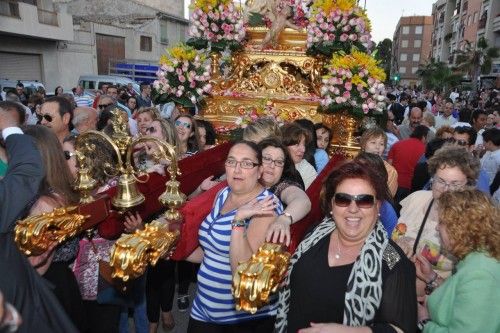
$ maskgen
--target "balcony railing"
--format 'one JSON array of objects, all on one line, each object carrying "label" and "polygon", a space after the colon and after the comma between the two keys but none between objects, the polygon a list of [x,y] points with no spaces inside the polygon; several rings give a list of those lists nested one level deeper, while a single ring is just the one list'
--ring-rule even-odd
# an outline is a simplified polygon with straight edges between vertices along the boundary
[{"label": "balcony railing", "polygon": [[19,7],[18,3],[11,1],[1,1],[0,4],[0,15],[11,17],[20,18]]},{"label": "balcony railing", "polygon": [[39,23],[49,25],[56,26],[60,25],[58,23],[58,19],[57,12],[50,11],[41,9],[38,9],[38,19]]}]

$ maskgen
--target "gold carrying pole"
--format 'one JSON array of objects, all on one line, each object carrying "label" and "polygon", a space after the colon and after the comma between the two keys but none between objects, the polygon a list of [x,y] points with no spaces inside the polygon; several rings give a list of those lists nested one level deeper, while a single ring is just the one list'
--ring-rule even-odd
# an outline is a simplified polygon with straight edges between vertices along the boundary
[{"label": "gold carrying pole", "polygon": [[271,243],[265,243],[258,249],[257,253],[253,254],[250,260],[239,264],[233,277],[232,284],[232,292],[235,299],[236,306],[236,310],[241,310],[249,312],[253,314],[261,307],[268,303],[270,295],[276,292],[278,287],[286,272],[291,255],[285,249],[283,245]]},{"label": "gold carrying pole", "polygon": [[29,217],[23,220],[17,221],[15,229],[15,241],[19,249],[28,256],[35,256],[43,254],[54,243],[60,244],[79,233],[85,221],[89,217],[74,213],[77,207],[65,207],[63,208],[57,208],[52,211]]},{"label": "gold carrying pole", "polygon": [[173,250],[180,236],[179,230],[170,231],[169,221],[177,220],[181,218],[178,208],[185,202],[186,196],[179,191],[179,182],[175,179],[180,173],[178,169],[176,153],[174,147],[167,143],[154,137],[146,136],[133,140],[127,152],[127,161],[131,161],[134,146],[141,143],[155,143],[158,148],[157,158],[170,160],[170,164],[168,168],[170,178],[166,183],[166,191],[159,197],[159,201],[168,208],[164,216],[168,223],[156,220],[145,226],[144,230],[138,230],[133,234],[130,235],[124,234],[116,241],[111,250],[110,263],[113,269],[112,276],[125,282],[143,275],[148,265],[155,265],[158,259],[169,255]]}]

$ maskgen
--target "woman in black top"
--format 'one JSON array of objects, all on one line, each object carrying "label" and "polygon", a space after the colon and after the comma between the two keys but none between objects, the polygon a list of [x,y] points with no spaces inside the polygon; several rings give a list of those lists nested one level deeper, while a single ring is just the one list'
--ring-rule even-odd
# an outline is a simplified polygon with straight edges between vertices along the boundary
[{"label": "woman in black top", "polygon": [[287,149],[277,137],[270,137],[263,140],[259,143],[259,148],[262,150],[263,160],[262,164],[263,172],[259,182],[263,185],[278,197],[283,204],[284,210],[282,214],[270,225],[266,234],[266,240],[268,241],[284,243],[288,246],[290,242],[290,225],[300,220],[309,213],[311,207],[311,203],[308,196],[304,191],[304,185],[301,177],[299,173],[296,169],[293,161]]},{"label": "woman in black top", "polygon": [[372,171],[357,162],[350,162],[342,165],[332,172],[324,184],[322,192],[322,208],[327,216],[301,243],[292,257],[284,285],[280,291],[276,327],[277,332],[367,332],[416,332],[416,322],[415,268],[397,245],[389,239],[378,217],[384,186]]}]

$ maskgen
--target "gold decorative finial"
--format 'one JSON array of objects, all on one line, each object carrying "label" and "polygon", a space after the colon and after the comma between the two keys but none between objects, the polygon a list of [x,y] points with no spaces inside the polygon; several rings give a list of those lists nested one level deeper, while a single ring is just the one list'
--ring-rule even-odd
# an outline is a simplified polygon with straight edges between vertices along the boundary
[{"label": "gold decorative finial", "polygon": [[281,244],[264,243],[255,254],[253,254],[250,260],[239,264],[233,277],[232,286],[232,292],[235,299],[236,306],[236,310],[241,310],[249,312],[253,314],[261,307],[268,303],[270,295],[276,291],[285,274],[290,259],[290,255]]},{"label": "gold decorative finial", "polygon": [[77,207],[65,207],[63,208],[57,208],[50,212],[28,217],[26,219],[17,221],[15,229],[15,241],[21,251],[27,255],[40,255],[49,249],[50,245],[55,242],[60,244],[69,238],[73,237],[79,233],[85,221],[89,217],[74,213]]}]

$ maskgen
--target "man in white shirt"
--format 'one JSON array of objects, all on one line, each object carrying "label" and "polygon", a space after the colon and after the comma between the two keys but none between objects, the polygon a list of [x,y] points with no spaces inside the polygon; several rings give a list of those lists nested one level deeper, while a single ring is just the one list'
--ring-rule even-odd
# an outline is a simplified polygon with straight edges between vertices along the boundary
[{"label": "man in white shirt", "polygon": [[449,99],[447,99],[442,111],[435,119],[436,121],[436,126],[435,124],[436,129],[438,129],[443,126],[451,126],[458,121],[452,116],[453,110],[453,102]]}]

